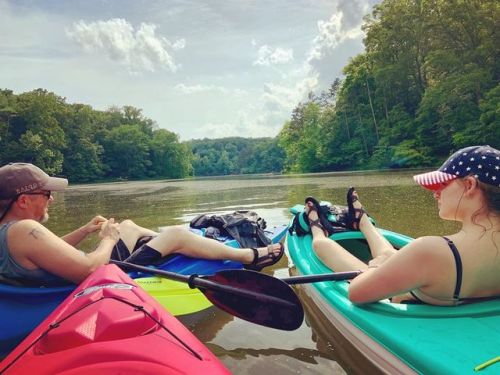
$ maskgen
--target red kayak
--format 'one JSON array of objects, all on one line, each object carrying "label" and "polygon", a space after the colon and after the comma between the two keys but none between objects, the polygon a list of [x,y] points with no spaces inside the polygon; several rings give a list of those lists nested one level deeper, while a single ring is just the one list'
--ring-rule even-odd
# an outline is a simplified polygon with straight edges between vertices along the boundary
[{"label": "red kayak", "polygon": [[63,374],[67,375],[140,374],[229,374],[229,372],[217,358],[185,327],[116,266],[108,265],[100,268],[91,275],[11,353],[0,364],[0,374]]}]

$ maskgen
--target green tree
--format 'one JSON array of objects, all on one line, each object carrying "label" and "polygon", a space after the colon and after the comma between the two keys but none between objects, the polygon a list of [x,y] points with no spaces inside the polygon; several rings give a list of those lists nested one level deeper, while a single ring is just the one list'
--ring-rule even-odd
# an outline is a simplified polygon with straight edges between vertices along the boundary
[{"label": "green tree", "polygon": [[109,175],[113,177],[138,179],[151,176],[150,169],[152,164],[149,158],[149,138],[137,126],[131,125],[121,125],[111,130],[104,141],[104,157],[110,169]]},{"label": "green tree", "polygon": [[188,145],[180,143],[177,135],[165,129],[159,129],[153,132],[153,136],[150,145],[151,163],[151,169],[157,177],[176,178],[181,178],[192,174],[192,168],[191,164],[192,156],[191,151]]}]

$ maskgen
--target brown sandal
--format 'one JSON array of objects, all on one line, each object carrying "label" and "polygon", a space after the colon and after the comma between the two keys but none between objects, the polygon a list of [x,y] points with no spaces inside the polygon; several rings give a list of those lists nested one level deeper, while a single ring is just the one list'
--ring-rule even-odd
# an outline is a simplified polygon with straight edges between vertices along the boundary
[{"label": "brown sandal", "polygon": [[[320,214],[322,214],[318,211],[319,205],[319,203],[315,199],[311,197],[307,197],[305,201],[306,206],[308,210],[306,213],[310,229],[314,226],[322,230],[326,237],[330,236],[328,231],[324,226],[321,219]],[[317,215],[318,215],[318,219],[314,220],[310,219],[309,215],[311,211],[316,211]],[[311,205],[313,206],[309,206],[309,203],[313,204]]]},{"label": "brown sandal", "polygon": [[359,231],[359,227],[361,219],[365,214],[369,216],[366,211],[362,208],[355,208],[353,203],[359,200],[357,193],[354,187],[350,187],[347,193],[347,204],[348,208],[347,225],[349,229],[355,230]]},{"label": "brown sandal", "polygon": [[278,255],[276,255],[274,251],[277,244],[271,244],[267,246],[267,253],[259,257],[259,252],[257,248],[251,248],[254,253],[254,261],[250,264],[244,265],[244,268],[251,270],[260,271],[265,267],[270,266],[278,262],[282,257],[284,253],[284,247],[282,243],[278,243],[280,247]]}]

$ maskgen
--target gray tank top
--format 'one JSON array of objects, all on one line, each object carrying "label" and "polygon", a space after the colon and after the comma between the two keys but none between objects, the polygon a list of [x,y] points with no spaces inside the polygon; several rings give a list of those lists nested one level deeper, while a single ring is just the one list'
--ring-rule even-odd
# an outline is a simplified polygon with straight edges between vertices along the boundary
[{"label": "gray tank top", "polygon": [[14,259],[10,255],[7,239],[7,232],[10,226],[16,222],[12,221],[7,223],[0,225],[0,276],[8,280],[20,281],[21,283],[26,282],[27,285],[31,284],[48,285],[59,285],[68,284],[68,282],[61,278],[42,269],[30,270],[23,267],[16,263]]}]

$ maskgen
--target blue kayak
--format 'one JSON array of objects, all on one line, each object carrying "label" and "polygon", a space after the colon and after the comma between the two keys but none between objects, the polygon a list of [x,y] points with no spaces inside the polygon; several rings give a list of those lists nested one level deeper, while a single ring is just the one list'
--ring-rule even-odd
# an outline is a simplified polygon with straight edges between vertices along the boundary
[{"label": "blue kayak", "polygon": [[[66,298],[77,286],[72,285],[57,287],[22,287],[0,284],[0,358],[4,357],[21,341]],[[242,263],[226,260],[209,260],[193,258],[177,254],[168,258],[162,263],[154,266],[156,268],[186,275],[194,274],[205,275],[210,275],[222,270],[243,268]],[[151,293],[156,299],[158,291],[152,289],[155,287],[154,283],[141,283],[140,280],[151,280],[151,274],[131,272],[130,276],[138,281],[146,291],[151,287]],[[287,225],[282,225],[265,232],[274,244],[283,239],[287,231]],[[227,245],[236,248],[240,247],[239,243],[231,238],[225,237],[220,239]],[[190,290],[194,298],[205,298],[196,290]],[[204,235],[204,230],[189,229],[197,234]],[[170,288],[173,282],[162,284]],[[188,287],[184,285],[183,293],[187,293]],[[161,301],[160,301],[168,310],[169,306]],[[175,310],[172,314],[179,314]]]}]

